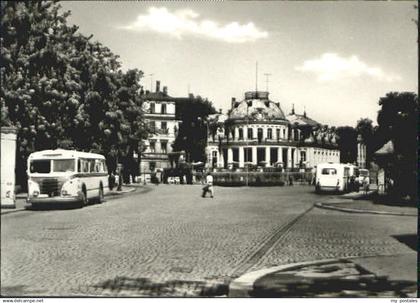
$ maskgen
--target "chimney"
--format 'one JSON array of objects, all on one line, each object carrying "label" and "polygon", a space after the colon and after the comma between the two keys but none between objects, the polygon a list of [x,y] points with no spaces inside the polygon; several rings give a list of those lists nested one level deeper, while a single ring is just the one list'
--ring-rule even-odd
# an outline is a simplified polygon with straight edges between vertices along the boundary
[{"label": "chimney", "polygon": [[163,92],[166,96],[168,94],[167,87],[168,86],[163,86]]},{"label": "chimney", "polygon": [[231,106],[233,110],[234,107],[236,102],[236,98],[232,97],[231,102]]},{"label": "chimney", "polygon": [[159,92],[160,90],[160,81],[156,81],[156,92]]}]

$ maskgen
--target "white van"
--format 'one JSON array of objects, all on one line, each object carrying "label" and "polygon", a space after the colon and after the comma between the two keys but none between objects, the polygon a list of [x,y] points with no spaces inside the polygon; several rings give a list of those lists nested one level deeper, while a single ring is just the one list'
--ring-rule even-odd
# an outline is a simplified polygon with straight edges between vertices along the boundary
[{"label": "white van", "polygon": [[28,190],[27,202],[34,204],[57,202],[67,202],[78,203],[80,207],[87,205],[89,200],[96,200],[101,203],[108,190],[108,174],[104,155],[82,152],[71,150],[55,149],[57,150],[46,150],[32,153],[27,160]]},{"label": "white van", "polygon": [[316,192],[326,191],[343,192],[347,192],[350,188],[350,183],[351,171],[354,171],[355,169],[351,167],[353,165],[338,163],[322,163],[317,165],[316,174],[315,184],[315,188]]}]

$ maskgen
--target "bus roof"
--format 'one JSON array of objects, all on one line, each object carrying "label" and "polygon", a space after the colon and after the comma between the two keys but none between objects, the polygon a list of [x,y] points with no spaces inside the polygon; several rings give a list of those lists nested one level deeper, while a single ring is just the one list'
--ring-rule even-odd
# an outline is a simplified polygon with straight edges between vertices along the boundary
[{"label": "bus roof", "polygon": [[59,158],[82,158],[101,159],[105,159],[104,155],[94,153],[82,152],[74,150],[54,149],[56,150],[46,150],[35,152],[29,155],[29,159],[38,159]]}]

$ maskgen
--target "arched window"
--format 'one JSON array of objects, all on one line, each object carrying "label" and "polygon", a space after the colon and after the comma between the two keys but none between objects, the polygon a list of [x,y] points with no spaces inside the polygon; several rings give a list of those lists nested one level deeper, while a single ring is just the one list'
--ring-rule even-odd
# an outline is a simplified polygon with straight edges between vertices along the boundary
[{"label": "arched window", "polygon": [[248,128],[247,131],[247,138],[249,139],[253,139],[253,129],[252,128]]},{"label": "arched window", "polygon": [[269,128],[267,130],[267,139],[271,140],[272,138],[272,130],[273,129]]}]

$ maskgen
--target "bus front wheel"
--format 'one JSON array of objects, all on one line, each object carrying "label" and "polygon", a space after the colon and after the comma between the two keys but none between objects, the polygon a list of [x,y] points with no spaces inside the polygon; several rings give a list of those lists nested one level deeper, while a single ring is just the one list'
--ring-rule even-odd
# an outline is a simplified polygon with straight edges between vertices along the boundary
[{"label": "bus front wheel", "polygon": [[81,202],[80,200],[79,207],[82,208],[88,204],[88,202],[86,192],[84,189],[82,192]]}]

